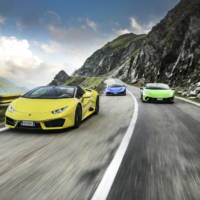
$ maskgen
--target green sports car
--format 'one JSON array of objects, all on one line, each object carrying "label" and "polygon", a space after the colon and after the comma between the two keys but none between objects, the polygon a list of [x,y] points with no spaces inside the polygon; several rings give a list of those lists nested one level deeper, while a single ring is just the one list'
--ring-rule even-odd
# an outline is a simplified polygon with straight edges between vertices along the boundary
[{"label": "green sports car", "polygon": [[167,84],[159,83],[147,83],[144,87],[140,88],[141,90],[141,98],[142,102],[147,102],[162,101],[172,103],[174,102],[174,98],[175,92],[172,88],[171,90],[170,88]]}]

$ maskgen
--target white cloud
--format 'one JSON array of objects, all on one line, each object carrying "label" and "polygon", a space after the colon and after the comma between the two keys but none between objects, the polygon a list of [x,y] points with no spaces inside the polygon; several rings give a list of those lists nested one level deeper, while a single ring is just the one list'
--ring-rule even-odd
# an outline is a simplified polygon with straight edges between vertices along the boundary
[{"label": "white cloud", "polygon": [[1,70],[0,72],[0,76],[18,83],[25,86],[45,84],[49,82],[54,74],[57,73],[58,68],[55,68],[55,66],[44,61],[33,53],[30,48],[30,43],[26,40],[20,40],[15,37],[0,37],[0,66]]},{"label": "white cloud", "polygon": [[132,32],[130,30],[126,29],[120,29],[115,31],[117,35],[121,35],[126,34]]},{"label": "white cloud", "polygon": [[[95,51],[99,48],[100,48],[107,42],[113,39],[115,36],[108,35],[104,35],[96,31],[94,31],[86,25],[87,26],[71,27],[66,27],[53,25],[49,25],[48,28],[51,37],[50,41],[43,43],[37,43],[36,46],[40,48],[43,52],[47,54],[47,56],[52,57],[54,54],[53,58],[58,60],[62,60],[62,61],[66,67],[66,72],[70,74],[74,72],[74,70],[75,70],[82,66],[86,59]],[[80,22],[85,22],[82,18]]]},{"label": "white cloud", "polygon": [[144,31],[143,30],[142,24],[141,26],[134,17],[131,17],[130,19],[131,27],[132,29],[137,31],[138,32]]},{"label": "white cloud", "polygon": [[86,21],[86,25],[87,23],[88,27],[90,27],[92,30],[97,31],[97,24],[93,21],[87,18]]},{"label": "white cloud", "polygon": [[146,34],[151,31],[152,27],[158,22],[157,18],[156,20],[152,20],[147,23],[140,24],[135,17],[130,17],[130,24],[129,28],[122,29],[116,30],[113,31],[118,35],[119,35],[132,32],[132,33],[139,34]]},{"label": "white cloud", "polygon": [[6,21],[6,18],[2,16],[0,16],[0,25],[4,25]]}]

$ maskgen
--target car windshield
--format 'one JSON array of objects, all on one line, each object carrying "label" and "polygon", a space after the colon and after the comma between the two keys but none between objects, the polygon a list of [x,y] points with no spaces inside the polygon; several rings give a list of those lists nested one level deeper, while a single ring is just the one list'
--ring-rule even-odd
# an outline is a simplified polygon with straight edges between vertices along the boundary
[{"label": "car windshield", "polygon": [[109,86],[111,88],[124,87],[122,85],[118,84],[114,84]]},{"label": "car windshield", "polygon": [[25,98],[42,99],[56,99],[69,98],[73,98],[74,96],[75,88],[73,87],[55,86],[42,86],[44,87],[39,87],[32,90],[26,93],[23,97]]},{"label": "car windshield", "polygon": [[159,90],[169,90],[170,88],[168,85],[164,84],[150,83],[148,85],[147,83],[145,87],[146,89]]}]

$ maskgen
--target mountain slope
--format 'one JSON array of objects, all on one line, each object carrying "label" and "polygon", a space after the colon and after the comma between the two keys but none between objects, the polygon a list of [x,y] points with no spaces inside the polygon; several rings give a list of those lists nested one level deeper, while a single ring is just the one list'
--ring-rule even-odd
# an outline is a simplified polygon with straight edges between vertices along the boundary
[{"label": "mountain slope", "polygon": [[[126,34],[119,37],[111,42],[107,43],[103,48],[98,50],[90,57],[89,57],[81,68],[75,72],[75,75],[88,76],[99,76],[106,75],[119,76],[122,72],[123,69],[123,74],[124,78],[128,76],[128,72],[132,58],[136,55],[146,35],[136,35],[132,33],[128,34]],[[124,73],[125,68],[126,69],[126,73]]]},{"label": "mountain slope", "polygon": [[104,84],[105,78],[103,77],[95,77],[77,76],[71,76],[67,75],[67,74],[64,70],[60,70],[62,71],[58,72],[51,83],[48,85],[53,85],[57,86],[61,85],[66,86],[78,86],[78,85],[84,88],[88,88],[97,90],[98,92],[102,92],[102,91],[104,88]]},{"label": "mountain slope", "polygon": [[70,76],[63,70],[62,70],[57,74],[56,75],[49,85],[57,85],[55,86],[60,85],[61,85],[65,83],[69,78],[70,80]]},{"label": "mountain slope", "polygon": [[[150,82],[165,82],[173,86],[185,88],[191,88],[200,82],[200,4],[200,0],[181,0],[179,4],[175,8],[168,12],[167,16],[157,25],[152,30],[146,37],[145,35],[139,36],[132,34],[127,34],[119,37],[94,53],[91,57],[89,57],[81,68],[74,73],[77,75],[87,75],[91,76],[106,75],[117,77],[128,82]],[[120,44],[115,46],[111,44]]]},{"label": "mountain slope", "polygon": [[20,87],[15,85],[15,84],[9,81],[4,78],[1,78],[0,76],[0,95],[11,94],[23,93],[25,90],[25,88]]},{"label": "mountain slope", "polygon": [[148,35],[145,40],[141,48],[140,54],[136,64],[132,66],[136,72],[135,76],[139,79],[144,77],[148,81],[162,81],[167,82],[174,86],[190,86],[191,83],[195,83],[199,81],[200,67],[200,0],[182,0],[175,8],[171,10],[163,20],[156,26],[152,30]]}]

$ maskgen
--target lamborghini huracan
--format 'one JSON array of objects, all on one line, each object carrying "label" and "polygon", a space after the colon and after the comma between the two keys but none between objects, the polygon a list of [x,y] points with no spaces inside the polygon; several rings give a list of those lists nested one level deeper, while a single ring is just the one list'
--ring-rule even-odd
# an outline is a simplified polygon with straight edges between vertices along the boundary
[{"label": "lamborghini huracan", "polygon": [[119,84],[113,84],[108,86],[107,85],[106,92],[106,96],[121,95],[125,96],[126,94],[126,86]]},{"label": "lamborghini huracan", "polygon": [[99,95],[97,91],[87,89],[83,89],[78,86],[41,86],[43,87],[38,87],[28,92],[24,95],[12,102],[9,106],[6,112],[5,117],[5,123],[7,127],[14,128],[27,128],[48,130],[55,129],[62,129],[70,127],[79,127],[82,120],[93,114],[98,114],[99,110]]},{"label": "lamborghini huracan", "polygon": [[175,91],[168,86],[167,84],[159,83],[147,83],[144,87],[140,88],[141,90],[141,98],[142,102],[148,102],[157,101],[172,103],[174,102]]}]

